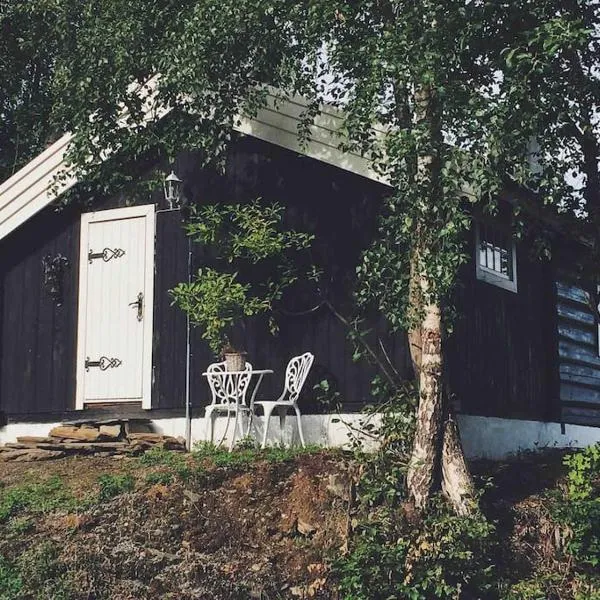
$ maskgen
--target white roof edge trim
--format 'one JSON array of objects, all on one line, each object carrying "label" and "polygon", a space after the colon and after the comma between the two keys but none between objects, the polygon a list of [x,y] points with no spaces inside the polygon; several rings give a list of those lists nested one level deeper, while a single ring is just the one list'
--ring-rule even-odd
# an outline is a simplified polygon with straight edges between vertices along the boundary
[{"label": "white roof edge trim", "polygon": [[[339,149],[341,138],[339,131],[343,121],[342,113],[331,107],[324,107],[311,126],[311,139],[302,145],[298,139],[298,126],[303,111],[308,104],[300,97],[288,98],[270,89],[267,106],[259,110],[255,118],[240,116],[236,121],[234,129],[239,132],[268,142],[383,184],[388,182],[372,168],[369,160],[357,153],[343,152]],[[53,189],[56,176],[67,167],[65,159],[68,147],[73,138],[73,134],[67,133],[42,152],[16,173],[0,185],[0,239],[4,238],[38,212],[47,206],[76,183],[74,178],[67,179],[58,190]],[[168,107],[162,110],[158,106],[159,119],[169,111]],[[385,135],[383,128],[373,128],[377,136]],[[152,88],[155,80],[144,85],[142,89]]]}]

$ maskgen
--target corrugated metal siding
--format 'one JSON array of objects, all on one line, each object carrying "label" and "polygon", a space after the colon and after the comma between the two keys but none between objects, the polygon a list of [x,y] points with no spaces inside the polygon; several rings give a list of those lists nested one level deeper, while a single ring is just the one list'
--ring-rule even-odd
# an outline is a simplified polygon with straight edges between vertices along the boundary
[{"label": "corrugated metal siding", "polygon": [[600,425],[600,360],[598,344],[598,328],[587,292],[582,287],[559,280],[556,284],[557,296],[557,311],[561,415],[562,420],[570,423],[593,424]]}]

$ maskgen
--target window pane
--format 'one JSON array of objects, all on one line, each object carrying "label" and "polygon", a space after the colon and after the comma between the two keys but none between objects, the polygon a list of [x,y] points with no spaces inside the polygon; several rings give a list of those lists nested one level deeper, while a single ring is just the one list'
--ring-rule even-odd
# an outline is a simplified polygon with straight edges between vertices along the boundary
[{"label": "window pane", "polygon": [[499,275],[508,279],[512,279],[512,241],[510,236],[494,230],[490,227],[480,227],[480,237],[479,260],[480,266]]}]

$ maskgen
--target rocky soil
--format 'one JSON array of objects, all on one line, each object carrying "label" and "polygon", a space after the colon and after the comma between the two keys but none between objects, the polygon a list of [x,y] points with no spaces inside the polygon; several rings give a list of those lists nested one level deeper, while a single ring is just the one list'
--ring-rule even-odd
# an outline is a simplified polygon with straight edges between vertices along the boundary
[{"label": "rocky soil", "polygon": [[[10,489],[20,491],[41,481],[61,481],[58,491],[65,495],[64,510],[51,504],[48,511],[35,506],[13,508],[0,526],[0,553],[7,564],[23,566],[40,560],[31,548],[44,547],[53,564],[38,567],[48,569],[46,592],[30,597],[98,599],[152,599],[335,598],[335,587],[329,576],[327,561],[346,543],[349,475],[350,463],[341,455],[322,453],[301,455],[294,458],[272,456],[242,464],[215,465],[210,459],[196,459],[180,454],[175,461],[158,453],[150,461],[126,457],[67,457],[56,460],[30,463],[0,462],[0,474],[5,502]],[[101,480],[108,475],[111,481],[130,476],[134,481],[133,489],[103,501],[94,500],[102,490]],[[33,583],[21,581],[24,590]]]},{"label": "rocky soil", "polygon": [[[33,462],[0,461],[0,600],[28,598],[59,600],[136,600],[337,599],[336,583],[331,571],[331,560],[346,550],[356,503],[354,499],[357,467],[350,456],[337,452],[247,451],[187,454],[168,451],[157,446],[139,457],[121,453],[114,456],[78,455]],[[592,598],[570,589],[571,565],[561,556],[562,534],[549,516],[546,493],[560,485],[564,472],[561,452],[528,455],[503,463],[480,463],[471,465],[480,481],[491,476],[495,484],[483,495],[482,506],[487,516],[496,522],[501,552],[497,564],[499,577],[520,582],[547,573],[557,574],[556,590],[549,598]]]}]

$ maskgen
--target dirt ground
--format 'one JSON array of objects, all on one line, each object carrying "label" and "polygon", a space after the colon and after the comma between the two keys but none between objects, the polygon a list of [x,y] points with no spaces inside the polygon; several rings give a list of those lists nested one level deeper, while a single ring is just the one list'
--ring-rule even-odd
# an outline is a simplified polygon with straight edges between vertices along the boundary
[{"label": "dirt ground", "polygon": [[83,500],[98,493],[101,475],[131,475],[135,480],[135,490],[80,510],[38,514],[29,529],[16,536],[10,520],[0,526],[0,554],[13,561],[27,548],[48,540],[60,549],[58,559],[68,574],[71,588],[77,587],[76,598],[150,599],[321,598],[335,598],[335,592],[328,578],[327,559],[345,543],[348,524],[344,486],[347,479],[348,463],[343,457],[319,452],[279,462],[260,460],[244,467],[208,467],[183,481],[179,476],[168,482],[160,482],[160,475],[169,472],[164,466],[145,466],[137,458],[74,457],[36,463],[0,463],[0,479],[5,489],[58,477],[75,496]]},{"label": "dirt ground", "polygon": [[[135,600],[338,599],[336,584],[329,568],[332,559],[346,548],[352,517],[351,498],[357,466],[349,455],[322,451],[290,456],[262,456],[245,461],[228,460],[238,455],[221,454],[222,462],[180,454],[168,454],[154,462],[132,457],[72,457],[34,463],[0,463],[0,561],[0,600],[29,597],[57,600]],[[482,499],[482,509],[496,524],[503,556],[498,557],[499,574],[515,580],[548,570],[568,574],[569,565],[556,560],[560,533],[550,519],[544,498],[547,491],[562,485],[564,452],[546,452],[499,463],[481,461],[470,465],[480,485],[488,488]],[[2,588],[2,577],[7,577],[5,565],[21,565],[23,589],[37,585],[36,594],[13,596]],[[11,490],[24,490],[48,481],[58,482],[49,494],[58,494],[58,504],[40,494],[13,498],[13,508],[7,512],[6,503]],[[113,497],[101,498],[101,478],[129,477],[130,487]],[[32,549],[51,546],[51,560],[32,553]]]}]

